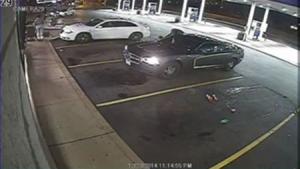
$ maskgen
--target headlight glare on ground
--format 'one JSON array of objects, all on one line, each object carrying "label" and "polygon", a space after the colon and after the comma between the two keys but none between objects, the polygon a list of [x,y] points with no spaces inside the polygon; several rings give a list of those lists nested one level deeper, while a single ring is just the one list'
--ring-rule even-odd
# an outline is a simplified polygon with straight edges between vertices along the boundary
[{"label": "headlight glare on ground", "polygon": [[142,58],[142,61],[151,65],[159,65],[159,59],[158,58],[153,56],[154,57],[150,57]]}]

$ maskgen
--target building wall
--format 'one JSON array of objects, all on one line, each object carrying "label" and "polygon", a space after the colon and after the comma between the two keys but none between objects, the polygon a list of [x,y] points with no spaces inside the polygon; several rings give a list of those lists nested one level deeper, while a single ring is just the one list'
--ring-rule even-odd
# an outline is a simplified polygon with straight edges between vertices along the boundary
[{"label": "building wall", "polygon": [[2,107],[1,112],[2,146],[1,150],[2,156],[2,161],[1,168],[6,169],[45,169],[56,168],[48,153],[46,143],[45,145],[39,131],[38,124],[35,118],[35,115],[30,103],[28,90],[26,85],[23,64],[18,48],[17,34],[15,16],[15,12],[10,8],[0,8],[1,16],[1,63],[1,71]]}]

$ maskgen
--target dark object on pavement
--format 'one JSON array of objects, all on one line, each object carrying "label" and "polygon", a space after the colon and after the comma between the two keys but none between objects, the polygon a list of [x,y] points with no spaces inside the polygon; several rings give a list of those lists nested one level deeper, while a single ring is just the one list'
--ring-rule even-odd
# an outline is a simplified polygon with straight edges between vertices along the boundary
[{"label": "dark object on pavement", "polygon": [[246,37],[246,36],[245,32],[239,32],[237,38],[239,40],[245,41]]},{"label": "dark object on pavement", "polygon": [[176,17],[174,23],[179,23],[180,21],[180,17]]},{"label": "dark object on pavement", "polygon": [[180,71],[185,68],[195,69],[206,68],[222,68],[225,70],[232,70],[237,64],[241,62],[244,56],[244,52],[241,48],[230,43],[220,41],[209,37],[191,34],[183,34],[181,30],[177,30],[176,29],[164,38],[158,41],[142,42],[126,45],[123,54],[124,60],[127,65],[140,71],[159,75],[165,78],[172,78],[179,74]]}]

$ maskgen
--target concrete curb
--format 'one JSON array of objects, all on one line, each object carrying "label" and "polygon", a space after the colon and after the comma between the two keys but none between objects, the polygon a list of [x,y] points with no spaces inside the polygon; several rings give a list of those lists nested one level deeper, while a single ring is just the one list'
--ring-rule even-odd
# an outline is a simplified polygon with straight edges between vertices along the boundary
[{"label": "concrete curb", "polygon": [[56,163],[55,162],[48,148],[45,138],[44,138],[42,130],[39,123],[37,114],[33,98],[32,93],[29,77],[28,70],[28,60],[26,54],[24,54],[24,71],[25,79],[29,97],[30,105],[33,112],[32,116],[33,116],[34,123],[36,127],[36,130],[38,134],[40,142],[46,157],[50,167],[53,169],[57,169]]}]

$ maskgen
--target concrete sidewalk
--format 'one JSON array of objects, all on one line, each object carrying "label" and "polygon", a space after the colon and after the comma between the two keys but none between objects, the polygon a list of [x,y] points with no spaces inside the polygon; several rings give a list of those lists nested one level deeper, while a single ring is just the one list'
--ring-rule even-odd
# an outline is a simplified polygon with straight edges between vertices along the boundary
[{"label": "concrete sidewalk", "polygon": [[82,91],[63,64],[48,41],[30,42],[27,44],[29,65],[29,72],[31,85],[39,122],[43,132],[46,141],[58,168],[68,169],[89,168],[105,168],[113,169],[128,168],[129,163],[142,163],[142,161],[122,140],[102,116]]},{"label": "concrete sidewalk", "polygon": [[152,15],[137,15],[136,12],[120,12],[109,10],[98,10],[95,12],[105,15],[110,15],[113,17],[119,17],[126,18],[137,21],[142,22],[146,22],[145,18],[147,19],[162,23],[169,24],[173,25],[174,27],[181,28],[188,31],[192,31],[194,33],[198,33],[206,35],[223,40],[228,41],[244,46],[248,47],[279,59],[299,67],[299,59],[298,50],[283,44],[267,39],[264,41],[260,41],[252,40],[248,39],[247,41],[242,41],[237,39],[237,36],[240,31],[232,28],[209,22],[203,23],[191,23],[187,21],[182,22],[178,23],[173,23],[178,16],[170,14]]}]

